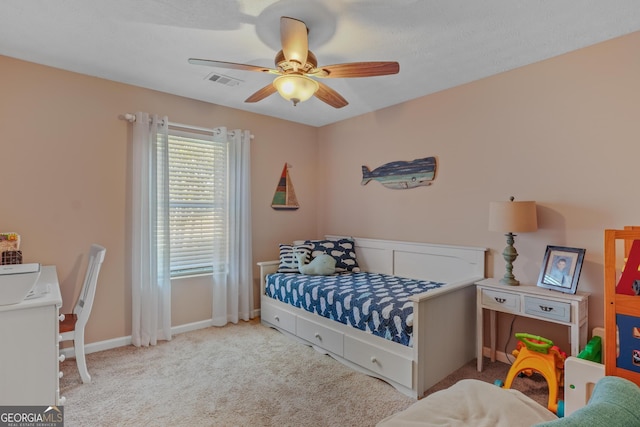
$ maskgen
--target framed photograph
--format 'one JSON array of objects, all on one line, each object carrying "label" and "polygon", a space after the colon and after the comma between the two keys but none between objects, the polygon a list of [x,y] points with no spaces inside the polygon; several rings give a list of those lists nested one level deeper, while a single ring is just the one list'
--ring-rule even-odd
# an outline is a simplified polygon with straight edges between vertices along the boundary
[{"label": "framed photograph", "polygon": [[538,281],[537,286],[554,290],[566,293],[575,294],[577,289],[578,282],[586,250],[582,249],[557,246],[547,246],[542,265]]}]

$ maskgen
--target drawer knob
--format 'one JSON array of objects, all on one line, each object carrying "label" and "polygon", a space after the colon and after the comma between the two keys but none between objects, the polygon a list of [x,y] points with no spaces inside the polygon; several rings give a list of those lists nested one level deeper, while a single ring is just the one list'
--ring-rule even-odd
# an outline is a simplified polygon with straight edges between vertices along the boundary
[{"label": "drawer knob", "polygon": [[275,315],[277,316],[274,316],[274,320],[277,322],[281,321],[280,320],[279,316]]},{"label": "drawer knob", "polygon": [[495,301],[501,304],[502,304],[506,302],[506,298],[496,297],[494,297]]},{"label": "drawer knob", "polygon": [[65,356],[64,354],[60,354],[58,360],[60,361],[58,362],[63,362],[65,360]]},{"label": "drawer knob", "polygon": [[59,321],[62,322],[65,320],[65,316],[64,314],[60,314],[59,317]]},{"label": "drawer knob", "polygon": [[370,360],[372,361],[370,362],[376,364],[378,362],[376,357],[374,356],[372,356]]},{"label": "drawer knob", "polygon": [[541,310],[545,312],[549,312],[553,311],[553,307],[545,306],[539,305],[541,306],[539,306]]}]

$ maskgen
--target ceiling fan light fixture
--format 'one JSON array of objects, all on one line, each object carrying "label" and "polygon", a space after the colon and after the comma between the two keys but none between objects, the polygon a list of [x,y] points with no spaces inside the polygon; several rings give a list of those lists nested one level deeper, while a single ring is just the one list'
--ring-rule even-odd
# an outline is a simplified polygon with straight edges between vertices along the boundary
[{"label": "ceiling fan light fixture", "polygon": [[277,77],[273,82],[274,87],[283,98],[287,100],[293,101],[294,107],[297,103],[306,101],[315,94],[319,87],[318,83],[314,80],[301,74],[288,74]]},{"label": "ceiling fan light fixture", "polygon": [[305,23],[297,19],[281,15],[280,22],[281,49],[275,56],[275,68],[262,67],[254,65],[196,58],[189,58],[188,62],[195,65],[202,65],[220,68],[274,74],[279,76],[271,83],[261,88],[244,100],[248,103],[254,103],[262,100],[277,92],[286,100],[292,101],[294,105],[307,100],[312,96],[334,108],[343,108],[349,104],[337,91],[326,85],[312,78],[352,78],[382,76],[399,73],[399,66],[398,62],[382,61],[356,62],[328,65],[318,68],[316,56],[309,50],[308,37],[309,30]]}]

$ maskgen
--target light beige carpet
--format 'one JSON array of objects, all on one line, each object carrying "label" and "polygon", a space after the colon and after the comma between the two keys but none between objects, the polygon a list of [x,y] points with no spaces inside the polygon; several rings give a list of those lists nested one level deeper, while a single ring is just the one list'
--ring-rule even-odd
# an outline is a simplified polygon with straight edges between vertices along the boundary
[{"label": "light beige carpet", "polygon": [[[247,426],[337,426],[346,427],[373,426],[380,420],[409,406],[414,400],[402,394],[386,383],[357,372],[274,330],[263,326],[256,320],[218,328],[207,328],[174,336],[173,340],[148,348],[124,347],[86,355],[92,383],[82,384],[73,358],[60,364],[65,376],[60,380],[61,394],[67,398],[65,405],[65,427],[128,426],[219,426],[224,427]],[[446,388],[463,378],[474,378],[493,383],[497,379],[505,379],[509,368],[507,364],[485,360],[485,370],[478,374],[475,359],[427,390],[427,394]],[[534,377],[517,378],[512,387],[520,390],[546,407],[548,396],[547,384],[537,373]]]},{"label": "light beige carpet", "polygon": [[174,336],[173,340],[148,348],[123,347],[87,355],[87,363],[92,383],[81,384],[74,358],[60,364],[65,376],[60,380],[61,394],[67,398],[64,406],[65,427],[102,426],[309,426],[372,426],[385,417],[409,406],[414,401],[383,382],[354,371],[331,358],[293,340],[274,330],[260,325],[259,320],[218,328],[207,328]]}]

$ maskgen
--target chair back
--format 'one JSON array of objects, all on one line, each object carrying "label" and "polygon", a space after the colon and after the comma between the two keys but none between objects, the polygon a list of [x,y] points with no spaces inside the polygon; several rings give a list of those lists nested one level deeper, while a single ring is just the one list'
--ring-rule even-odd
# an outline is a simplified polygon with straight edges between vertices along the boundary
[{"label": "chair back", "polygon": [[98,275],[106,253],[106,248],[96,244],[92,244],[89,255],[88,265],[82,289],[73,311],[73,312],[77,317],[77,323],[85,325],[88,320],[91,310],[96,290]]}]

